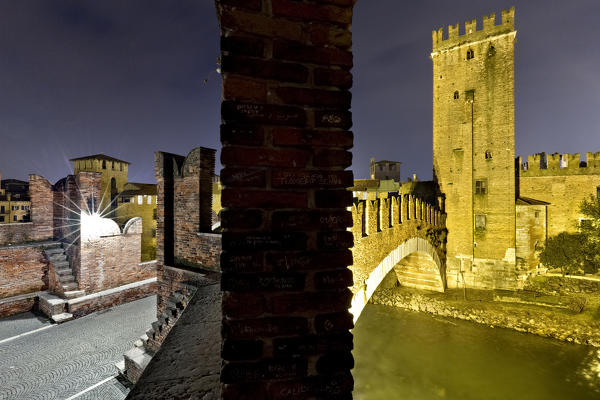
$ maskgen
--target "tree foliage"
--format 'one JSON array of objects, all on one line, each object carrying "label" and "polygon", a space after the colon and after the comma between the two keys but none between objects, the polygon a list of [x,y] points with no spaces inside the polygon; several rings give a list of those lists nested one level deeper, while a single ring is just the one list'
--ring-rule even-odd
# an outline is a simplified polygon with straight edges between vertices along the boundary
[{"label": "tree foliage", "polygon": [[568,274],[572,274],[578,271],[582,264],[581,250],[583,241],[583,236],[579,233],[572,233],[562,232],[555,236],[548,238],[544,247],[540,254],[540,261],[545,265],[552,268],[560,268],[563,275]]},{"label": "tree foliage", "polygon": [[600,265],[600,199],[592,196],[581,203],[579,208],[581,213],[584,217],[579,223],[577,233],[572,233],[562,232],[555,236],[548,238],[544,247],[540,254],[540,260],[544,265],[554,268],[560,268],[563,275],[575,273],[581,270],[588,273],[594,273],[598,272]]}]

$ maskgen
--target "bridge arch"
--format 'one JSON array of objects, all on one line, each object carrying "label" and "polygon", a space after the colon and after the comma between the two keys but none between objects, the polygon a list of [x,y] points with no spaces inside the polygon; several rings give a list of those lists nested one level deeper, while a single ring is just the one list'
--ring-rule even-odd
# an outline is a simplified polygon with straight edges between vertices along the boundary
[{"label": "bridge arch", "polygon": [[387,275],[404,260],[406,260],[409,256],[418,254],[426,256],[434,263],[437,270],[435,275],[436,281],[433,290],[443,291],[446,286],[445,271],[444,264],[440,258],[436,249],[428,240],[418,237],[414,237],[403,242],[388,254],[371,272],[368,277],[354,294],[351,305],[350,311],[353,315],[354,321],[356,322],[362,311],[375,291]]}]

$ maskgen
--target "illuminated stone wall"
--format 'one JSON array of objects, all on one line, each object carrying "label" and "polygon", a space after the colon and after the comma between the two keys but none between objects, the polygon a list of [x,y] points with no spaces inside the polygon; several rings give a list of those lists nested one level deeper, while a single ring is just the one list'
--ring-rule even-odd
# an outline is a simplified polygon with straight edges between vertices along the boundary
[{"label": "illuminated stone wall", "polygon": [[[576,231],[579,219],[583,217],[579,211],[579,206],[583,200],[592,196],[598,196],[600,185],[600,153],[588,153],[584,165],[580,166],[580,154],[552,154],[547,156],[542,153],[527,157],[527,168],[525,169],[521,158],[518,159],[519,171],[518,183],[520,195],[548,202],[548,236],[553,236],[563,231],[572,232]],[[561,167],[560,162],[561,158],[566,161]]]},{"label": "illuminated stone wall", "polygon": [[502,12],[501,24],[495,26],[494,15],[483,17],[483,28],[477,29],[476,20],[465,23],[465,34],[460,36],[458,24],[448,27],[447,39],[444,39],[444,28],[434,31],[431,57],[433,64],[433,152],[434,176],[446,198],[448,238],[448,277],[464,275],[467,284],[482,287],[501,287],[514,276],[516,251],[514,150],[514,48],[516,32],[514,28],[514,8]]}]

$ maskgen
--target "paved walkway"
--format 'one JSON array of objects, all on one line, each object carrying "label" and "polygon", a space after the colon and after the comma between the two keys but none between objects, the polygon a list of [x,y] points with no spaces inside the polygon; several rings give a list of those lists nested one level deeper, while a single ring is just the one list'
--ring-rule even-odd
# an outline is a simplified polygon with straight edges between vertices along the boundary
[{"label": "paved walkway", "polygon": [[[121,400],[126,397],[126,390],[114,379],[108,379],[116,375],[115,363],[121,360],[123,353],[131,348],[133,344],[150,326],[151,322],[155,320],[156,300],[155,296],[146,298],[96,313],[7,341],[0,342],[0,400],[68,399],[76,395],[78,400],[90,399]],[[34,330],[47,325],[31,314],[24,314],[19,317],[14,317],[0,320],[0,341],[6,338],[8,333],[22,334],[24,327],[30,327]],[[77,394],[105,380],[102,384],[82,394]]]},{"label": "paved walkway", "polygon": [[1,319],[0,320],[0,342],[6,339],[44,327],[53,325],[48,319],[34,314],[30,312],[28,312]]}]

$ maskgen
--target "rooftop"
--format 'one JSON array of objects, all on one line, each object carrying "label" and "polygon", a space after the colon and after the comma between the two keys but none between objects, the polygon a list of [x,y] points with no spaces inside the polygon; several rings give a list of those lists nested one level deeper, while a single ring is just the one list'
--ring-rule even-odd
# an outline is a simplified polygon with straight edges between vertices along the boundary
[{"label": "rooftop", "polygon": [[129,162],[112,157],[105,155],[102,153],[99,154],[86,156],[70,159],[70,161],[86,160],[91,159],[96,159],[108,161],[119,162],[123,163],[130,164]]}]

